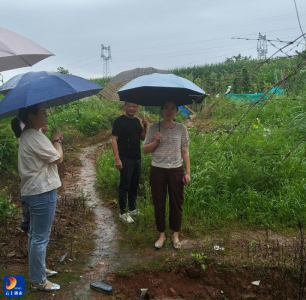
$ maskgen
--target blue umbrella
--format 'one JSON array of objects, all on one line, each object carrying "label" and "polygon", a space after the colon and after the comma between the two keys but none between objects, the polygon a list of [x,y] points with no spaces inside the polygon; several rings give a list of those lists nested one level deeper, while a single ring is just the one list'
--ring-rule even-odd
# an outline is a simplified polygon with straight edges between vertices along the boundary
[{"label": "blue umbrella", "polygon": [[10,90],[14,89],[17,85],[26,83],[31,81],[35,79],[37,79],[48,76],[49,75],[57,75],[62,73],[54,72],[41,71],[35,72],[32,71],[30,72],[19,74],[13,77],[3,84],[0,88],[0,93],[6,95]]},{"label": "blue umbrella", "polygon": [[145,106],[159,106],[167,101],[174,101],[178,106],[202,102],[206,95],[205,91],[187,79],[171,74],[161,74],[153,73],[155,74],[141,76],[131,81],[122,87],[118,92],[121,101],[129,102]]},{"label": "blue umbrella", "polygon": [[[45,108],[48,108],[63,105],[79,99],[93,95],[99,92],[104,87],[102,87],[95,83],[77,76],[58,73],[59,72],[46,72],[45,76],[34,79],[25,83],[21,83],[25,75],[19,79],[13,80],[11,86],[14,89],[10,90],[0,103],[0,119],[18,115],[19,109],[25,107],[40,103],[43,103]],[[43,72],[29,72],[32,73],[41,73]],[[28,75],[32,77],[33,74]]]}]

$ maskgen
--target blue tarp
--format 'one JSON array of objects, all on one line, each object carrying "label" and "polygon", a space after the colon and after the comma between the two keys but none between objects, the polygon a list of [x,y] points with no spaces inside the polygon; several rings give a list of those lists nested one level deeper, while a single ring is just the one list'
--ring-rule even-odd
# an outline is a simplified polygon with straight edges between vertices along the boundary
[{"label": "blue tarp", "polygon": [[184,106],[179,106],[178,109],[179,109],[179,113],[184,114],[188,116],[189,114],[189,113],[188,109]]},{"label": "blue tarp", "polygon": [[280,88],[277,86],[275,87],[274,87],[267,93],[269,94],[264,95],[264,93],[250,94],[236,94],[232,93],[225,95],[228,97],[232,100],[235,101],[255,101],[261,98],[262,98],[261,100],[263,101],[269,97],[269,95],[273,93],[274,94],[283,95],[284,93],[284,88]]}]

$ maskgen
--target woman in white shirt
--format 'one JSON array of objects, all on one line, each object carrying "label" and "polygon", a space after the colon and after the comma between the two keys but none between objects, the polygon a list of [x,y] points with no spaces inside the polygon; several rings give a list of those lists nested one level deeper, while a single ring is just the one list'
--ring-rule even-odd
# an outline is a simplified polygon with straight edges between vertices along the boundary
[{"label": "woman in white shirt", "polygon": [[[189,137],[185,125],[174,122],[174,118],[177,113],[177,105],[171,101],[167,101],[162,107],[163,122],[152,125],[149,129],[143,144],[143,154],[152,153],[152,161],[150,169],[150,180],[151,190],[155,211],[155,218],[157,229],[160,234],[155,246],[158,249],[162,247],[166,238],[165,235],[165,209],[166,205],[167,187],[169,192],[169,226],[173,233],[173,248],[180,249],[181,245],[179,239],[179,232],[181,228],[182,216],[183,194],[184,185],[190,183],[190,164],[188,146],[189,148]],[[185,168],[184,174],[183,163]]]},{"label": "woman in white shirt", "polygon": [[[30,226],[30,219],[29,208],[27,204],[21,199],[22,215],[22,220],[19,226],[22,232],[28,233]],[[20,141],[20,136],[25,126],[25,124],[21,121],[19,117],[18,116],[11,120],[11,127],[15,135],[18,140],[18,144]],[[45,134],[49,129],[48,125],[46,125],[40,129],[41,132]],[[57,272],[46,269],[47,273],[47,277],[56,274]]]},{"label": "woman in white shirt", "polygon": [[63,160],[63,152],[61,146],[61,142],[63,138],[62,134],[57,128],[52,134],[52,143],[40,130],[47,122],[47,114],[42,104],[37,104],[19,110],[19,116],[25,126],[20,136],[18,158],[18,169],[21,180],[21,194],[22,200],[29,206],[30,214],[30,227],[28,245],[29,269],[29,276],[32,291],[54,291],[60,289],[59,285],[46,280],[45,256],[50,234],[56,207],[57,195],[57,188],[61,186],[61,182],[58,174],[57,167]]}]

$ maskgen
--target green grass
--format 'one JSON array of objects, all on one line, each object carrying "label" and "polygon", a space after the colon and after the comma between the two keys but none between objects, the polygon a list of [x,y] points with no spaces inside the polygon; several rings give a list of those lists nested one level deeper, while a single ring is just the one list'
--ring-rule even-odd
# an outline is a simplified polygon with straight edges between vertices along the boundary
[{"label": "green grass", "polygon": [[[202,119],[205,111],[197,117],[198,125],[189,129],[190,139],[190,153],[192,181],[185,189],[185,197],[183,209],[183,224],[182,233],[189,236],[196,236],[208,230],[226,228],[236,226],[280,230],[287,228],[297,228],[298,221],[306,224],[305,180],[306,176],[306,163],[304,159],[305,143],[301,143],[273,173],[269,175],[291,149],[301,141],[304,129],[294,118],[302,118],[301,112],[306,108],[306,103],[302,101],[289,101],[284,97],[283,101],[270,100],[265,106],[255,106],[236,129],[231,134],[231,129],[241,118],[249,106],[239,107],[239,103],[233,103],[226,99],[218,100],[218,105],[213,112],[212,119]],[[137,218],[135,223],[124,228],[129,235],[131,241],[137,244],[152,242],[156,236],[154,221],[154,213],[148,180],[150,161],[150,155],[143,155],[141,183],[139,191],[138,203],[144,215]],[[102,154],[99,158],[97,168],[98,183],[100,187],[112,193],[112,199],[115,197],[119,181],[119,173],[114,167],[114,160],[110,149],[106,154]],[[198,129],[208,122],[212,123],[210,133],[205,133]],[[237,107],[231,113],[224,116],[225,111]],[[212,143],[218,136],[219,140]],[[264,181],[269,176],[268,180]]]}]

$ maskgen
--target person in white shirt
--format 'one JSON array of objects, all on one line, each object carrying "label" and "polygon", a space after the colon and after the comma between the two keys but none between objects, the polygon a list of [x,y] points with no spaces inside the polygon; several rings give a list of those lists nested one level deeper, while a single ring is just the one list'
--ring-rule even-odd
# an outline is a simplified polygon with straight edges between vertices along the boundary
[{"label": "person in white shirt", "polygon": [[[167,101],[162,106],[162,112],[163,118],[162,122],[152,125],[149,129],[143,144],[143,154],[151,153],[152,159],[150,170],[150,181],[152,197],[155,210],[155,215],[156,227],[160,234],[155,246],[158,249],[162,247],[166,238],[165,235],[165,213],[167,190],[169,191],[169,226],[173,233],[173,238],[172,242],[175,249],[180,249],[181,245],[179,239],[179,232],[181,228],[182,216],[182,208],[184,197],[183,191],[185,185],[190,182],[190,176],[189,141],[189,137],[185,125],[174,122],[174,118],[177,113],[177,106],[175,102]],[[183,164],[186,169],[184,174]]]},{"label": "person in white shirt", "polygon": [[[19,227],[22,232],[28,233],[30,226],[30,217],[29,208],[27,204],[21,199],[20,204],[21,202],[22,212],[22,220]],[[18,116],[11,120],[11,127],[15,135],[18,140],[18,144],[20,141],[20,136],[25,126],[25,125]],[[48,125],[46,125],[41,128],[40,129],[41,132],[45,134],[49,129]],[[54,275],[54,271],[51,271],[47,269],[47,276],[50,275],[48,276]]]},{"label": "person in white shirt", "polygon": [[57,165],[63,161],[63,153],[60,142],[64,139],[62,133],[56,128],[52,134],[52,143],[40,130],[47,122],[47,115],[42,103],[19,109],[19,117],[25,126],[20,136],[19,150],[18,155],[18,169],[21,180],[21,194],[22,200],[29,206],[30,214],[30,227],[28,245],[29,269],[29,279],[32,284],[30,288],[34,291],[54,291],[60,289],[59,285],[51,282],[46,279],[45,257],[55,211],[57,198],[57,188],[61,186],[61,182],[58,174]]}]

